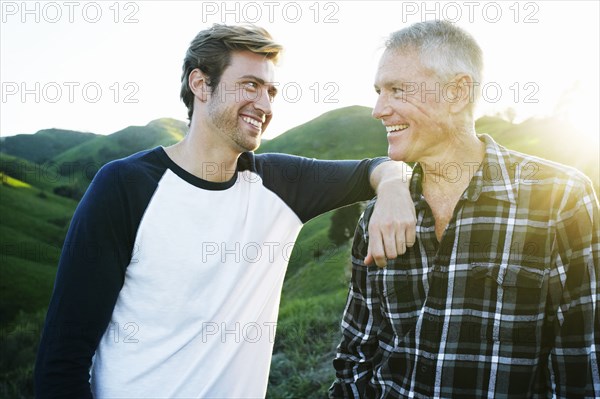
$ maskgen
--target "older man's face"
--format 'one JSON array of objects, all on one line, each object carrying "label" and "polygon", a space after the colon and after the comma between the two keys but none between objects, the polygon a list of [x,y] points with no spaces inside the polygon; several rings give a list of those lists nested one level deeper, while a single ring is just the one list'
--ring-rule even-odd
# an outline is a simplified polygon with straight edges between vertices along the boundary
[{"label": "older man's face", "polygon": [[403,52],[396,50],[386,50],[380,61],[375,80],[375,89],[378,94],[378,99],[373,112],[374,117],[381,120],[386,128],[389,147],[388,154],[390,158],[409,162],[426,161],[430,158],[436,158],[445,147],[447,138],[451,136],[449,102],[447,97],[446,82],[440,80],[435,75],[422,65],[418,55],[412,52]]}]

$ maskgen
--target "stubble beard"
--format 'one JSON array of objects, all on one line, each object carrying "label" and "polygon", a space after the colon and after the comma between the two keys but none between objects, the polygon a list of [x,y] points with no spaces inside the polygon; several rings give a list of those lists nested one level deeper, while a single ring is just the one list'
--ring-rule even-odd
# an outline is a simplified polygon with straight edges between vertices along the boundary
[{"label": "stubble beard", "polygon": [[256,141],[244,133],[242,128],[239,123],[239,117],[238,110],[233,106],[227,106],[220,103],[219,102],[218,96],[211,96],[208,105],[208,114],[212,124],[216,127],[219,134],[229,138],[229,140],[235,144],[239,152],[246,152],[256,150],[260,144],[260,135]]}]

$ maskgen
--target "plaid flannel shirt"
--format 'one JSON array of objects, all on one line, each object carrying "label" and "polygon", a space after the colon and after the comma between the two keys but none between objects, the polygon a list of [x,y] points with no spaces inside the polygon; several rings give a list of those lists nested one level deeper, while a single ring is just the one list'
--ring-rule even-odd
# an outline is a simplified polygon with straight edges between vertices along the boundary
[{"label": "plaid flannel shirt", "polygon": [[411,190],[417,213],[417,240],[413,247],[382,269],[364,266],[368,240],[367,228],[373,205],[369,204],[357,227],[352,252],[352,280],[342,323],[343,336],[334,362],[337,378],[330,390],[331,397],[380,398],[414,397],[419,398],[491,398],[600,397],[599,354],[600,350],[599,263],[599,205],[590,181],[575,169],[509,150],[497,144],[488,135],[480,135],[486,146],[485,159],[459,201],[440,242],[436,238],[433,214],[422,194],[423,169],[419,164],[414,168]]}]

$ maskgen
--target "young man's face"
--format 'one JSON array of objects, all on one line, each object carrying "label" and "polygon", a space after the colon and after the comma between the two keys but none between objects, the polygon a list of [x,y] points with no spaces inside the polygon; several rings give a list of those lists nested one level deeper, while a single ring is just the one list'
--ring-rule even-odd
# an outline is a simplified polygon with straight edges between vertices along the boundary
[{"label": "young man's face", "polygon": [[263,56],[247,51],[232,53],[230,65],[224,70],[219,84],[213,91],[208,101],[208,115],[212,123],[227,142],[233,146],[235,150],[240,152],[256,150],[260,144],[261,137],[272,117],[271,102],[276,93],[274,85],[274,63]]},{"label": "young man's face", "polygon": [[447,130],[450,114],[447,100],[443,90],[445,83],[440,81],[436,76],[423,66],[418,55],[412,52],[402,52],[395,50],[386,50],[381,59],[375,78],[375,89],[378,93],[378,99],[372,114],[386,126],[388,142],[388,156],[393,159],[410,162],[425,161],[428,156],[435,156],[444,150],[445,142],[451,132]]}]

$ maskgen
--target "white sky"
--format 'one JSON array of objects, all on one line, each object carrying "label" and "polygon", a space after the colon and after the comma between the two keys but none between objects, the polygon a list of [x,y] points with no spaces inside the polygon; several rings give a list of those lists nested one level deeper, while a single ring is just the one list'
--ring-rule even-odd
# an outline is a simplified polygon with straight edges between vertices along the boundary
[{"label": "white sky", "polygon": [[168,117],[185,120],[187,110],[179,98],[181,63],[189,43],[197,32],[215,23],[253,22],[266,28],[287,50],[277,72],[280,94],[274,105],[274,118],[264,137],[270,138],[332,109],[356,104],[370,106],[374,104],[373,78],[383,42],[390,32],[424,19],[447,18],[471,32],[484,50],[486,67],[484,86],[488,91],[477,113],[492,114],[512,106],[517,112],[517,121],[532,116],[559,114],[596,139],[599,131],[599,1],[499,1],[495,2],[461,1],[450,2],[394,1],[369,2],[365,1],[257,1],[253,2],[191,1],[168,2],[164,1],[67,1],[43,2],[1,1],[0,74],[1,87],[0,134],[6,136],[53,127],[109,134],[131,125],[144,125],[155,118]]}]

